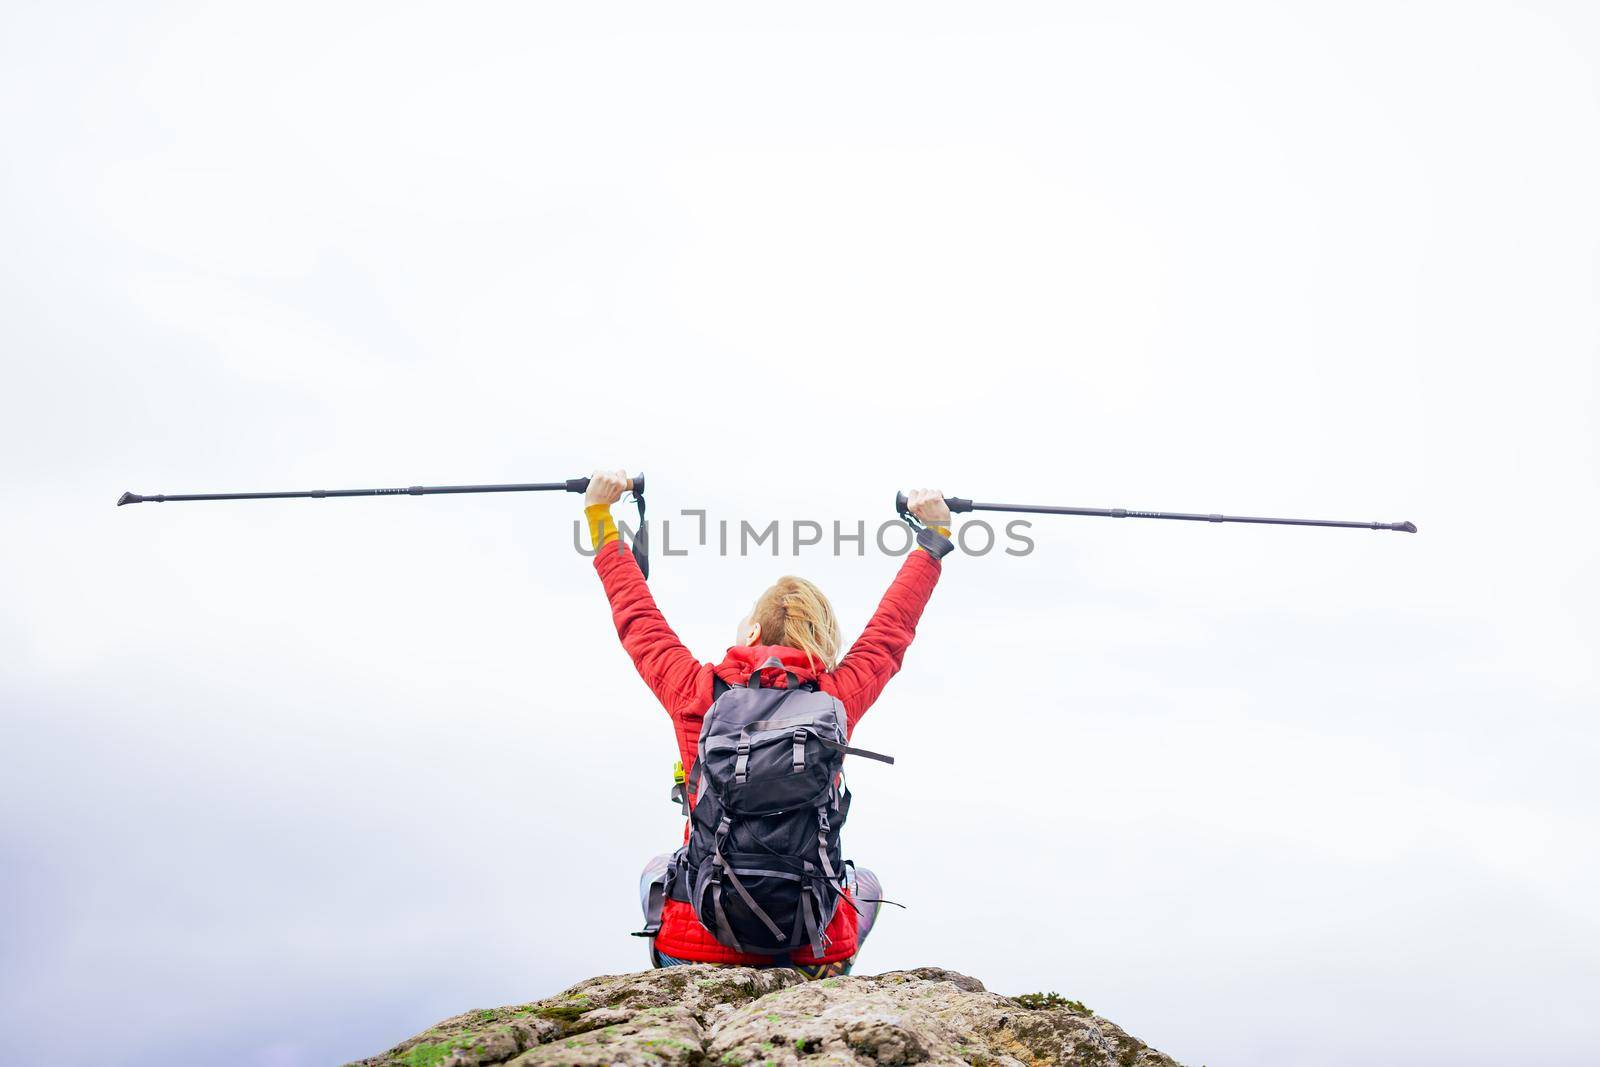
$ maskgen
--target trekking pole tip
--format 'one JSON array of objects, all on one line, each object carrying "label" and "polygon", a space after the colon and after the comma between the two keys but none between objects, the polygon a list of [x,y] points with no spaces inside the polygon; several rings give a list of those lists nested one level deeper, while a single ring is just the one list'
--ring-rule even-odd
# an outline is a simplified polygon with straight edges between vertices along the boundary
[{"label": "trekking pole tip", "polygon": [[1418,529],[1413,523],[1409,521],[1393,524],[1392,529],[1400,532],[1417,533]]},{"label": "trekking pole tip", "polygon": [[118,508],[126,504],[142,502],[143,498],[126,490],[117,501]]}]

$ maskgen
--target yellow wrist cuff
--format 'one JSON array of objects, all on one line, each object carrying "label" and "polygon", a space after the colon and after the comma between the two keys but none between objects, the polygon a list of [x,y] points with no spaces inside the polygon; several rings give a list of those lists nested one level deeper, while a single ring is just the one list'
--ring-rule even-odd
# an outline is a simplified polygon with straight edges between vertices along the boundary
[{"label": "yellow wrist cuff", "polygon": [[592,548],[598,550],[621,536],[615,522],[612,518],[609,504],[602,503],[585,506],[584,513],[588,523]]}]

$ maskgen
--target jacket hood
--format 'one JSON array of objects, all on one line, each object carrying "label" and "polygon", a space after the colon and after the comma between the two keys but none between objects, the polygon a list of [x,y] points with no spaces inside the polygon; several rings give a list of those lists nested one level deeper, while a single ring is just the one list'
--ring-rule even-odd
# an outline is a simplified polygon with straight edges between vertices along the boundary
[{"label": "jacket hood", "polygon": [[[776,658],[782,664],[785,671],[791,671],[803,681],[815,681],[822,666],[819,662],[815,668],[808,665],[806,655],[803,651],[786,646],[772,646],[757,645],[730,647],[721,663],[713,667],[715,674],[731,685],[745,685],[752,671],[769,659]],[[782,675],[776,668],[767,668],[762,675],[762,684],[777,684]]]}]

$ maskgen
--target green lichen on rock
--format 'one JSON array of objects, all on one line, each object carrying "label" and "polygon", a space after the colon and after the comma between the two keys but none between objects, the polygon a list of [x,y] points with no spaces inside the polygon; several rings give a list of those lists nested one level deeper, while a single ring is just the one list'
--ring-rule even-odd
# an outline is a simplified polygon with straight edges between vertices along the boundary
[{"label": "green lichen on rock", "polygon": [[548,1002],[531,1009],[533,1013],[545,1018],[564,1023],[575,1022],[594,1007],[587,996],[567,996],[552,1003]]},{"label": "green lichen on rock", "polygon": [[419,1044],[411,1047],[398,1062],[406,1067],[436,1067],[452,1054],[452,1046],[448,1043],[440,1044]]},{"label": "green lichen on rock", "polygon": [[1081,1014],[1092,1014],[1091,1010],[1080,1001],[1062,997],[1057,993],[1052,991],[1047,993],[1025,993],[1012,998],[1019,1006],[1032,1010],[1047,1010],[1062,1008]]},{"label": "green lichen on rock", "polygon": [[431,1030],[353,1067],[538,1067],[557,1064],[581,1067],[796,1067],[801,1064],[964,1064],[982,1067],[1176,1067],[1173,1061],[1090,1012],[1081,1003],[1050,992],[1010,998],[990,993],[976,979],[934,967],[810,982],[790,970],[693,966],[593,978],[547,1000],[500,1009],[481,1009],[446,1020]]}]

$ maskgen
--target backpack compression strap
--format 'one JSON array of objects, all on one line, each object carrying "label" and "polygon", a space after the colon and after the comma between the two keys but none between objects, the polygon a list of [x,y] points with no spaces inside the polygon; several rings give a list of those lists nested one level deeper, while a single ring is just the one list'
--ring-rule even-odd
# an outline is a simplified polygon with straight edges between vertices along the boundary
[{"label": "backpack compression strap", "polygon": [[841,753],[866,757],[892,765],[895,761],[893,757],[872,751],[849,746],[809,729],[811,721],[807,715],[796,718],[760,720],[746,725],[741,731],[738,751],[741,757],[736,771],[742,783],[749,735],[766,731],[794,728],[794,745],[793,768],[797,773],[804,768],[804,747],[807,736],[815,737],[818,742]]},{"label": "backpack compression strap", "polygon": [[713,894],[715,912],[722,931],[730,937],[737,951],[744,951],[727,920],[721,901],[721,882],[724,876],[747,907],[769,930],[778,944],[784,940],[784,934],[744,886],[722,854],[722,845],[731,830],[731,820],[723,815],[712,844],[713,857],[716,873],[713,877],[714,887]]},{"label": "backpack compression strap", "polygon": [[[813,895],[809,887],[802,893],[800,899],[802,913],[809,944],[814,957],[820,958],[825,950],[824,942],[825,932],[822,928],[815,908]],[[808,876],[813,872],[808,861],[804,866]]]},{"label": "backpack compression strap", "polygon": [[851,747],[832,739],[819,735],[814,735],[816,739],[825,746],[841,753],[860,756],[893,765],[895,761],[894,757],[868,750]]}]

